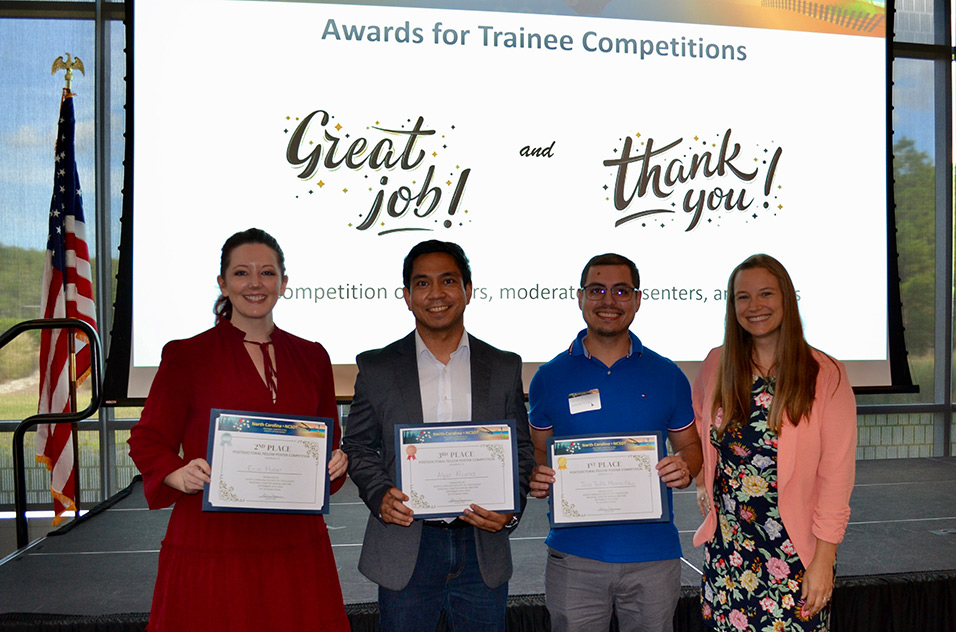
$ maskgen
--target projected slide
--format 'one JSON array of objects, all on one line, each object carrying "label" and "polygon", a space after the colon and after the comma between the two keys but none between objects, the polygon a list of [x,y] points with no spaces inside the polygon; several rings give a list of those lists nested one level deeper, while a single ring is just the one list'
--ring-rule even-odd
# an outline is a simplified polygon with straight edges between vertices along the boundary
[{"label": "projected slide", "polygon": [[[326,346],[335,364],[352,364],[356,354],[408,334],[414,322],[401,297],[401,261],[413,244],[426,239],[456,240],[473,261],[474,294],[465,319],[468,331],[533,363],[550,360],[584,327],[575,296],[582,267],[592,255],[615,251],[635,259],[642,274],[643,302],[632,328],[648,346],[680,362],[698,362],[721,341],[727,276],[748,255],[763,251],[780,259],[793,275],[809,342],[844,361],[885,363],[887,350],[884,9],[843,11],[838,3],[698,1],[656,2],[593,1],[316,3],[219,0],[136,0],[134,7],[134,367],[156,367],[164,343],[211,327],[220,245],[233,232],[256,225],[275,235],[286,252],[290,286],[276,308],[277,325]],[[867,379],[887,384],[885,373]]]}]

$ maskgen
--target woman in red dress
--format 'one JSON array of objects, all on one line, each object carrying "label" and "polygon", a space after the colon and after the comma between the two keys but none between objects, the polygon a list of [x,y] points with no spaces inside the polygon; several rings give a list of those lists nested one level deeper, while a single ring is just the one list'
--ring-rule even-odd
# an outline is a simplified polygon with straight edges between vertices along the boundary
[{"label": "woman in red dress", "polygon": [[130,454],[142,475],[146,497],[151,510],[174,505],[159,557],[159,566],[148,627],[151,632],[300,630],[349,631],[326,523],[320,515],[202,511],[202,486],[209,483],[210,466],[205,459],[211,408],[223,408],[277,414],[318,416],[335,419],[334,449],[329,465],[332,493],[342,486],[348,458],[338,449],[340,437],[330,359],[323,347],[280,330],[273,323],[272,310],[287,284],[282,251],[272,236],[255,228],[232,235],[224,244],[218,281],[222,293],[215,305],[216,326],[192,338],[167,343],[141,418],[129,438]]}]

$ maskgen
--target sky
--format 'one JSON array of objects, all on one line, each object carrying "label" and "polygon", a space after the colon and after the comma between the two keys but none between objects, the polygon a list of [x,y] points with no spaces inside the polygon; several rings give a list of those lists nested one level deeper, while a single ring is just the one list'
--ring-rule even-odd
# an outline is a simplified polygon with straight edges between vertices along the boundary
[{"label": "sky", "polygon": [[[94,185],[94,116],[95,66],[93,21],[86,20],[0,19],[0,66],[5,88],[0,99],[0,147],[4,147],[0,159],[0,244],[41,250],[46,244],[47,217],[52,192],[55,138],[61,92],[65,84],[64,71],[51,75],[53,61],[68,52],[82,60],[87,74],[75,70],[72,88],[75,93],[74,104],[77,123],[76,146],[81,187],[84,193],[84,207],[91,249],[95,241],[93,227],[96,193]],[[111,91],[116,98],[111,108],[112,143],[112,196],[115,242],[118,241],[119,212],[121,203],[124,115],[124,91],[125,57],[123,51],[125,36],[123,25],[114,22],[111,35],[113,53]]]}]

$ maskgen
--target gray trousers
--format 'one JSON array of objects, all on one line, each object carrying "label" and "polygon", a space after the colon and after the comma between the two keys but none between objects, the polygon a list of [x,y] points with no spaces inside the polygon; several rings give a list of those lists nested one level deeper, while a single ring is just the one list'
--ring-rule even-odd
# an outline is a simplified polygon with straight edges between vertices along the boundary
[{"label": "gray trousers", "polygon": [[549,548],[545,579],[546,604],[551,618],[552,632],[608,632],[612,611],[616,613],[620,632],[672,632],[674,615],[680,592],[680,559],[648,562],[626,563],[609,563],[575,556]]}]

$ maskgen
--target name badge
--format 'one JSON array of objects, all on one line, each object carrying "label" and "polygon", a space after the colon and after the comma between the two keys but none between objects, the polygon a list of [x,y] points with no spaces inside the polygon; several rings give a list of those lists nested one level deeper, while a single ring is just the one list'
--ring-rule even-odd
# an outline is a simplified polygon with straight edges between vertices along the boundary
[{"label": "name badge", "polygon": [[601,409],[601,404],[599,390],[595,388],[585,392],[573,393],[568,396],[570,413],[573,414]]}]

